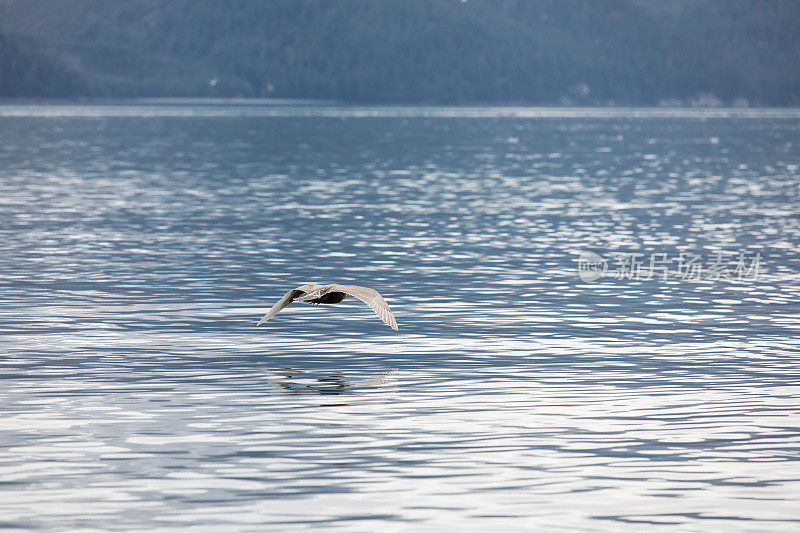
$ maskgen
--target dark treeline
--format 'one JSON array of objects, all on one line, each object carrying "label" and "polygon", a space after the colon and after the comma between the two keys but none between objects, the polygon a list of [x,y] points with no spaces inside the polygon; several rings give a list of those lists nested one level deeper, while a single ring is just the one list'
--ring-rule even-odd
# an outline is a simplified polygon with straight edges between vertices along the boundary
[{"label": "dark treeline", "polygon": [[793,0],[195,0],[0,0],[0,96],[221,96],[315,98],[362,102],[585,104],[705,104],[800,105],[800,2]]}]

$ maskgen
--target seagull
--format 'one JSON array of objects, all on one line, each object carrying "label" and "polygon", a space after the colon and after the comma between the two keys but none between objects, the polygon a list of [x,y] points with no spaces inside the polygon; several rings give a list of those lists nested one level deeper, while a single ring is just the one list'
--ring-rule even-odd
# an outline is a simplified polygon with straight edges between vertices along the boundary
[{"label": "seagull", "polygon": [[399,330],[396,321],[385,299],[374,289],[359,286],[334,284],[323,285],[315,283],[300,286],[287,292],[264,316],[256,325],[259,326],[274,316],[294,301],[301,301],[313,304],[335,304],[340,302],[350,295],[366,303],[377,315],[383,322],[395,330]]}]

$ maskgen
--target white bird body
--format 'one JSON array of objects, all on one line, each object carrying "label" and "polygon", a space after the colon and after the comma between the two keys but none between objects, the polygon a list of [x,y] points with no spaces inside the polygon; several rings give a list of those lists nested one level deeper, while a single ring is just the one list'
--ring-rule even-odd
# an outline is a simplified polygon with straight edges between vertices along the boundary
[{"label": "white bird body", "polygon": [[387,303],[378,292],[370,288],[352,285],[329,284],[325,285],[312,283],[300,286],[287,292],[264,316],[258,323],[257,327],[265,322],[296,300],[316,304],[333,304],[341,302],[348,295],[355,297],[368,305],[384,323],[398,331],[398,327],[395,318]]}]

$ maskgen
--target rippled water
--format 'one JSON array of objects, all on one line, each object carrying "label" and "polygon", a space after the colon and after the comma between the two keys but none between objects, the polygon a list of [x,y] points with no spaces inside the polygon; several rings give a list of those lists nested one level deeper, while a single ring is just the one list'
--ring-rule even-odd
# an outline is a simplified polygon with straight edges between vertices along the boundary
[{"label": "rippled water", "polygon": [[[674,110],[167,105],[3,105],[0,114],[0,527],[49,530],[276,530],[321,528],[360,531],[546,530],[795,531],[800,527],[800,113],[792,110]],[[628,254],[698,254],[708,261],[718,252],[762,258],[758,274],[744,279],[612,276],[584,282],[577,274],[579,254],[587,249],[609,260]],[[388,299],[401,328],[396,334],[356,300],[332,306],[293,305],[261,328],[253,326],[287,289],[311,281],[372,285]]]}]

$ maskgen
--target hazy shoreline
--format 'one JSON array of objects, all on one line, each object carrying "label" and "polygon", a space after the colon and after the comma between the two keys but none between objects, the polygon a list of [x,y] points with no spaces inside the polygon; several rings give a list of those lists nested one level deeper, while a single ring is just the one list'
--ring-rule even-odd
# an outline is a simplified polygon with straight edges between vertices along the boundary
[{"label": "hazy shoreline", "polygon": [[374,117],[491,118],[696,118],[700,119],[719,118],[755,118],[800,119],[800,107],[705,107],[563,106],[475,105],[359,104],[317,100],[287,99],[159,98],[125,99],[72,100],[60,99],[0,99],[0,117],[28,116],[288,116]]}]

